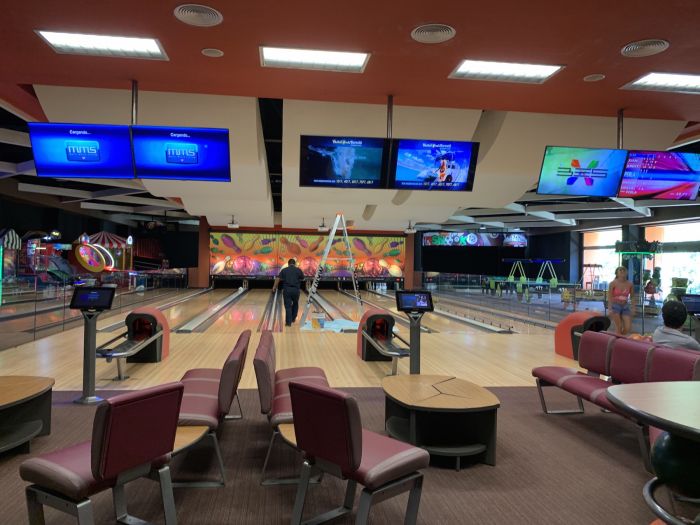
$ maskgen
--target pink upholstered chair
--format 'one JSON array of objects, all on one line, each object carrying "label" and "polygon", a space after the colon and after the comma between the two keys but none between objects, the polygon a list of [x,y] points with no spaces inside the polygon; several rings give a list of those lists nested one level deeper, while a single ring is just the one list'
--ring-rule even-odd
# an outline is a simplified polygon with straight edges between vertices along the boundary
[{"label": "pink upholstered chair", "polygon": [[239,416],[229,414],[233,399],[238,397],[237,391],[244,367],[251,334],[251,330],[245,330],[239,336],[233,350],[228,356],[222,369],[191,369],[180,379],[185,387],[178,425],[183,426],[208,426],[207,441],[201,442],[205,446],[209,443],[216,457],[220,473],[220,481],[190,481],[176,482],[174,487],[209,487],[226,486],[225,470],[217,436],[225,419],[241,419],[243,414],[239,404]]},{"label": "pink upholstered chair", "polygon": [[428,466],[430,457],[427,451],[376,433],[363,429],[356,400],[348,394],[322,386],[299,382],[291,382],[289,388],[293,410],[297,447],[303,451],[305,457],[291,521],[292,525],[301,524],[308,485],[313,470],[318,470],[348,481],[343,505],[314,518],[310,522],[315,524],[325,522],[351,512],[357,484],[364,485],[356,518],[356,524],[366,524],[372,503],[384,500],[410,489],[407,511],[404,524],[411,525],[416,523],[422,487],[423,475],[419,470]]},{"label": "pink upholstered chair", "polygon": [[26,490],[30,525],[44,525],[43,504],[77,516],[79,525],[88,525],[94,522],[90,496],[111,488],[117,520],[122,523],[135,523],[135,518],[128,515],[124,489],[125,484],[141,477],[150,477],[159,480],[167,525],[175,525],[177,521],[170,474],[168,465],[173,448],[183,388],[182,383],[172,383],[116,396],[106,400],[97,407],[93,425],[92,440],[29,459],[20,465],[20,477],[31,484]]}]

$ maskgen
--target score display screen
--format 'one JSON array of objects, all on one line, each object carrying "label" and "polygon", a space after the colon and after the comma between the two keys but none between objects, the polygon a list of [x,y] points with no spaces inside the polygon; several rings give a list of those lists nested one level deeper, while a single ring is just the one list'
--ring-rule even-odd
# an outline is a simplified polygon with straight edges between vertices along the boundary
[{"label": "score display screen", "polygon": [[368,188],[382,188],[385,184],[387,140],[379,138],[310,136],[302,135],[300,139],[300,186],[313,187]]},{"label": "score display screen", "polygon": [[694,153],[659,151],[630,151],[623,176],[618,197],[639,199],[693,200],[697,198],[700,185],[700,154]]},{"label": "score display screen", "polygon": [[134,171],[131,149],[129,126],[86,124],[38,123],[28,123],[29,131],[37,176],[42,177],[67,178],[134,178]]},{"label": "score display screen", "polygon": [[88,287],[76,287],[73,294],[70,305],[70,309],[88,310],[101,311],[111,309],[116,289],[114,288]]},{"label": "score display screen", "polygon": [[198,181],[231,182],[230,168],[229,135],[228,129],[204,128],[183,128],[144,126],[132,126],[134,164],[136,176],[142,178]]},{"label": "score display screen", "polygon": [[431,292],[423,291],[396,291],[396,298],[397,310],[404,312],[428,312],[433,311],[433,305]]},{"label": "score display screen", "polygon": [[603,197],[612,197],[617,194],[628,153],[626,150],[551,146],[546,146],[537,190],[537,194]]},{"label": "score display screen", "polygon": [[472,191],[479,143],[472,142],[400,139],[395,142],[392,166],[392,179],[390,187],[396,189],[417,190]]}]

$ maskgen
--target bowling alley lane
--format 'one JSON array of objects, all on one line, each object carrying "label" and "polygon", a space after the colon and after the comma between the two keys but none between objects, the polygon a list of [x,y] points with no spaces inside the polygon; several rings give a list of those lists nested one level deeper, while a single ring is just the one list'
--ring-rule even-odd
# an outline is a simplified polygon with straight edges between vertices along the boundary
[{"label": "bowling alley lane", "polygon": [[206,331],[206,333],[238,333],[248,329],[256,332],[258,326],[262,318],[266,304],[271,294],[271,289],[251,289],[242,298],[224,311],[212,324]]}]

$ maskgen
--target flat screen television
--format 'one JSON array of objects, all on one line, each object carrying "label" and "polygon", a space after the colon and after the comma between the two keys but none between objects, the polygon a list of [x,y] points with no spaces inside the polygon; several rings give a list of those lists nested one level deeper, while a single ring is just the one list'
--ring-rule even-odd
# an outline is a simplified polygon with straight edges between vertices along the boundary
[{"label": "flat screen television", "polygon": [[433,305],[431,292],[427,291],[416,291],[404,290],[395,292],[397,309],[402,312],[429,312],[433,311]]},{"label": "flat screen television", "polygon": [[132,126],[132,136],[135,171],[137,178],[197,181],[231,182],[229,142],[229,129],[143,126]]},{"label": "flat screen television", "polygon": [[311,187],[372,188],[385,188],[386,180],[387,140],[380,138],[315,136],[301,135],[300,140],[300,186]]},{"label": "flat screen television", "polygon": [[660,151],[630,151],[624,172],[618,196],[627,198],[640,199],[691,200],[696,200],[700,186],[700,153],[695,153]]},{"label": "flat screen television", "polygon": [[29,133],[37,176],[42,177],[67,178],[134,178],[134,173],[129,126],[92,124],[48,123],[29,123]]},{"label": "flat screen television", "polygon": [[528,243],[527,235],[523,233],[483,233],[471,231],[466,231],[462,232],[424,232],[422,235],[422,245],[429,247],[435,246],[442,247],[496,247],[500,246],[513,247],[527,247]]},{"label": "flat screen television", "polygon": [[478,153],[479,143],[474,142],[426,140],[414,139],[396,139],[392,146],[392,155],[389,187],[394,189],[417,190],[462,191],[472,191]]},{"label": "flat screen television", "polygon": [[683,303],[686,307],[688,314],[693,315],[700,314],[700,295],[696,294],[686,294],[681,299]]},{"label": "flat screen television", "polygon": [[101,311],[111,309],[116,290],[116,288],[108,287],[91,287],[79,286],[74,289],[70,304],[70,309]]},{"label": "flat screen television", "polygon": [[612,197],[617,195],[627,156],[628,150],[551,146],[546,146],[537,189],[537,194],[555,195],[602,197]]}]

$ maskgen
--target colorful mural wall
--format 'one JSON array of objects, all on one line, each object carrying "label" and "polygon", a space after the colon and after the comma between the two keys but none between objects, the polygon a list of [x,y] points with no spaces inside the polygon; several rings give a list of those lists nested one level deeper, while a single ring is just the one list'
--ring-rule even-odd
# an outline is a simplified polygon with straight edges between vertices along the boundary
[{"label": "colorful mural wall", "polygon": [[[227,233],[211,232],[210,237],[210,274],[215,275],[270,277],[275,277],[291,257],[296,259],[298,265],[307,276],[313,276],[320,262],[328,237],[324,235],[236,232]],[[405,260],[405,238],[398,236],[394,237],[376,236],[350,236],[351,249],[355,262],[358,279],[403,278]],[[337,236],[334,240],[326,265],[322,270],[322,278],[342,278],[351,276],[349,261],[341,259],[350,255],[346,249],[341,236]]]}]

